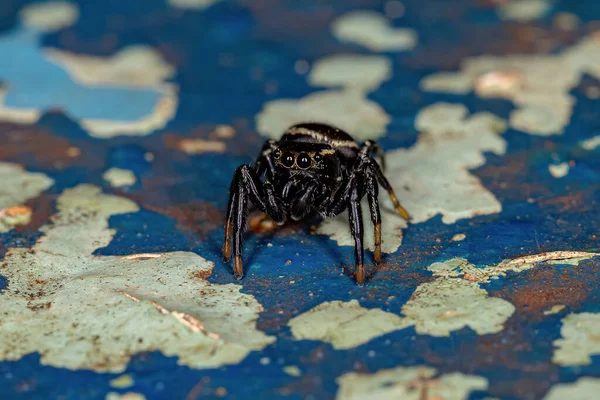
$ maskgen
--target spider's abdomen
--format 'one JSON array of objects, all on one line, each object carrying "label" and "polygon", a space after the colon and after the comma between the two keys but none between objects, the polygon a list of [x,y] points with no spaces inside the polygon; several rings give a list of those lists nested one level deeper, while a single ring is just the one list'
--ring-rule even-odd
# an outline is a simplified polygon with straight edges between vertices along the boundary
[{"label": "spider's abdomen", "polygon": [[358,143],[346,132],[338,128],[326,124],[318,123],[303,123],[292,126],[285,131],[280,142],[292,142],[305,143],[324,144],[328,145],[345,157],[352,159],[356,157],[359,147]]}]

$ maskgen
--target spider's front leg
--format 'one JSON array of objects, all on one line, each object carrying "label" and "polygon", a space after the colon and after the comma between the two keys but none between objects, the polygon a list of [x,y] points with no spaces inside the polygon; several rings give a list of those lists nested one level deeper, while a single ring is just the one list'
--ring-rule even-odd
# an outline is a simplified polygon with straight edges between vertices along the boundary
[{"label": "spider's front leg", "polygon": [[364,259],[364,248],[363,239],[364,241],[363,227],[362,210],[360,204],[361,198],[360,183],[363,178],[360,170],[351,173],[335,194],[335,196],[321,213],[325,217],[332,217],[337,215],[347,208],[348,209],[350,228],[355,244],[355,265],[356,271],[355,275],[357,284],[363,287],[365,278]]},{"label": "spider's front leg", "polygon": [[361,199],[358,186],[358,181],[354,180],[351,186],[348,205],[349,213],[349,219],[351,232],[355,242],[355,257],[356,281],[359,286],[363,286],[365,278],[364,257],[364,249],[363,238],[364,240],[363,226],[362,211],[360,203]]},{"label": "spider's front leg", "polygon": [[263,188],[263,184],[260,180],[256,171],[248,165],[243,165],[236,170],[230,189],[230,197],[226,217],[226,221],[224,233],[223,258],[223,262],[229,262],[233,252],[234,264],[234,275],[238,280],[243,277],[242,249],[243,241],[243,234],[246,227],[246,222],[248,214],[248,200],[251,200],[261,211],[266,212],[270,215],[276,210],[268,211],[274,206],[269,206],[265,201],[265,194]]}]

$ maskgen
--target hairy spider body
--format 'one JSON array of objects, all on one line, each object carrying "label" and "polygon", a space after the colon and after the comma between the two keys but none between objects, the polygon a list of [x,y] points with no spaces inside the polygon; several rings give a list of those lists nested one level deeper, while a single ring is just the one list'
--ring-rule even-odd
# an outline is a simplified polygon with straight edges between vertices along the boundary
[{"label": "hairy spider body", "polygon": [[378,190],[379,184],[387,191],[396,209],[404,219],[409,220],[407,212],[399,203],[381,168],[372,155],[380,156],[385,168],[383,155],[378,145],[370,140],[360,145],[346,132],[328,125],[316,123],[292,125],[283,135],[279,141],[269,140],[265,143],[258,158],[253,166],[243,165],[236,170],[231,186],[224,234],[223,259],[227,263],[233,254],[234,262],[234,274],[237,279],[243,278],[242,252],[243,232],[246,226],[249,201],[280,225],[289,220],[297,221],[316,214],[324,218],[333,217],[348,209],[350,228],[355,241],[356,282],[362,286],[365,279],[363,239],[363,223],[360,201],[367,194],[372,222],[374,226],[374,264],[381,263],[381,218],[378,200]]}]

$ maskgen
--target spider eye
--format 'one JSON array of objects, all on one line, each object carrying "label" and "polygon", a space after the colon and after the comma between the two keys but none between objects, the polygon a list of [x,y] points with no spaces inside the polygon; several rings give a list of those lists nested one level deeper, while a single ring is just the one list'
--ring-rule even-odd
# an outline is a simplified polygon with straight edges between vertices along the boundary
[{"label": "spider eye", "polygon": [[278,149],[276,149],[273,153],[274,158],[275,158],[279,159],[281,156],[281,151]]},{"label": "spider eye", "polygon": [[316,154],[315,154],[313,158],[314,158],[314,160],[318,162],[322,160],[322,155],[318,153]]},{"label": "spider eye", "polygon": [[309,155],[306,153],[302,153],[298,156],[297,163],[298,167],[302,169],[305,169],[311,166],[311,161]]},{"label": "spider eye", "polygon": [[294,159],[293,154],[289,153],[284,153],[281,158],[281,160],[282,164],[286,167],[292,167],[294,163]]}]

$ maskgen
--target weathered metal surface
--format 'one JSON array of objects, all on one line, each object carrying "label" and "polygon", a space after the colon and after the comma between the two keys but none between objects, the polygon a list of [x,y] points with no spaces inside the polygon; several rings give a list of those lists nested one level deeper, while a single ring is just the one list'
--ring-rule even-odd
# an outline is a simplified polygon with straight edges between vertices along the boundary
[{"label": "weathered metal surface", "polygon": [[[0,3],[0,256],[0,398],[125,399],[267,398],[410,399],[593,399],[600,388],[600,251],[597,237],[600,227],[600,5],[593,2],[534,0],[387,1],[365,0],[319,2],[273,1],[166,0],[37,2],[7,0]],[[253,159],[266,138],[275,137],[290,124],[313,119],[337,124],[360,139],[377,139],[387,153],[389,178],[413,219],[407,226],[382,195],[385,262],[360,289],[352,280],[353,250],[345,215],[319,224],[317,220],[277,228],[257,215],[251,218],[244,255],[247,276],[237,282],[220,259],[223,216],[234,168]],[[369,248],[373,229],[367,223],[365,239]]]}]

